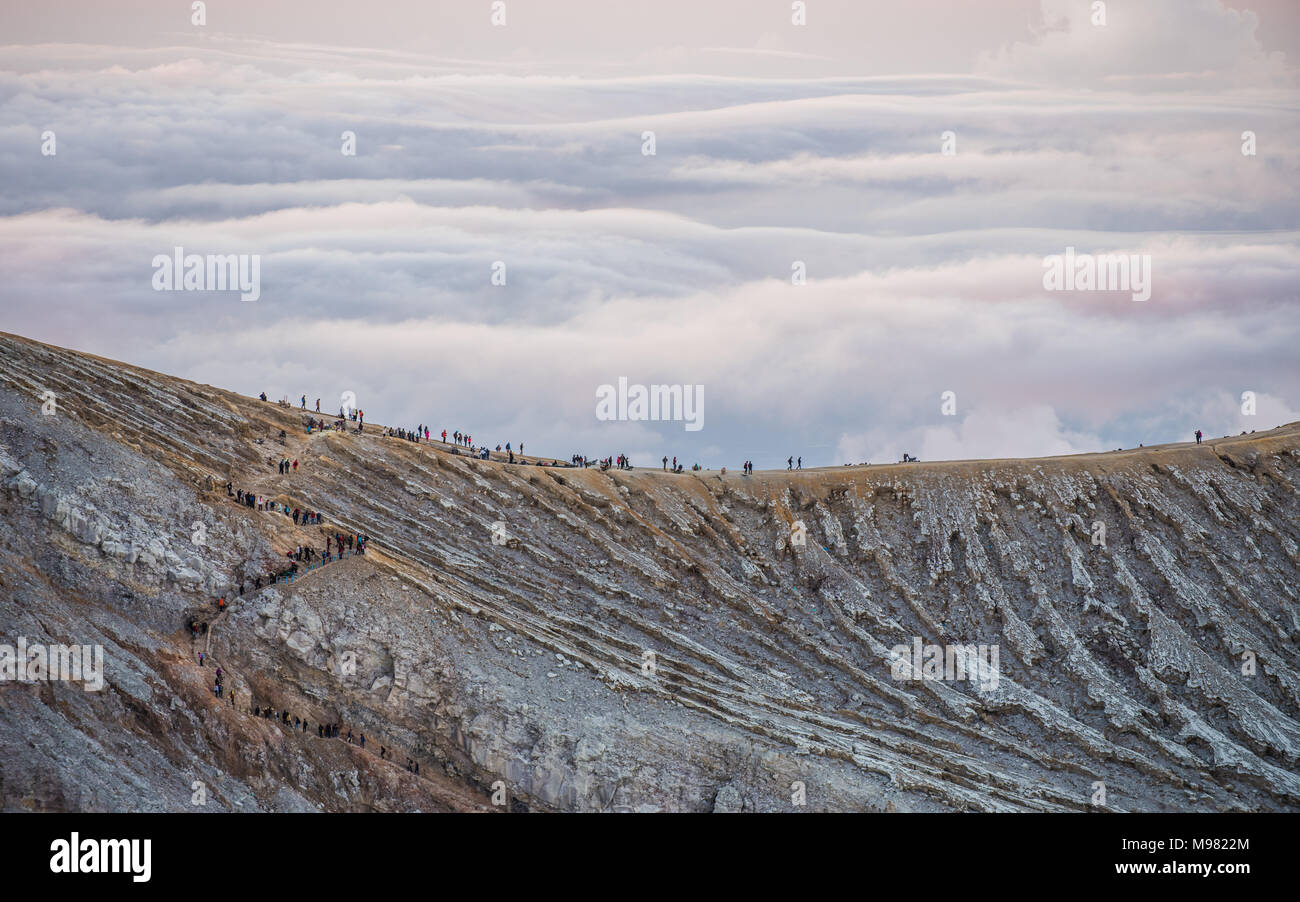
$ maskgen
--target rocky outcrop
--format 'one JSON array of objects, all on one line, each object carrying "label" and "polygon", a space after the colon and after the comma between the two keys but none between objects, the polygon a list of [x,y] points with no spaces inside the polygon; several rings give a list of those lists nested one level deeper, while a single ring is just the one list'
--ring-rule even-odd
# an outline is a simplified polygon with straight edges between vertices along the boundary
[{"label": "rocky outcrop", "polygon": [[[107,687],[97,694],[66,683],[0,683],[0,802],[4,808],[190,809],[197,780],[213,810],[1090,810],[1289,810],[1300,807],[1300,679],[1298,591],[1300,428],[1205,443],[1062,459],[900,465],[744,476],[558,469],[475,460],[373,434],[304,434],[300,413],[99,359],[4,336],[0,341],[0,639],[103,645]],[[323,547],[323,530],[230,503],[225,482],[326,514],[328,528],[371,535],[371,552],[254,592],[252,578],[282,567],[282,552],[301,543]],[[185,624],[221,594],[234,600],[209,646],[240,698],[367,733],[368,750],[287,730],[212,697]],[[997,680],[913,679],[894,649],[916,644],[997,649]],[[300,471],[282,477],[266,457],[297,457]],[[373,755],[376,742],[396,751],[394,763]],[[41,412],[46,391],[58,400],[52,416]]]}]

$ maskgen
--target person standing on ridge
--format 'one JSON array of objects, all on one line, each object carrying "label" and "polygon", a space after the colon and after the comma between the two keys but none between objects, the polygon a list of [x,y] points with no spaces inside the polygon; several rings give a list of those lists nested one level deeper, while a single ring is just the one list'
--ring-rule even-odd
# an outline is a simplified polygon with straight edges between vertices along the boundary
[{"label": "person standing on ridge", "polygon": [[320,411],[320,399],[318,398],[315,403],[315,411],[319,413]]},{"label": "person standing on ridge", "polygon": [[798,459],[797,465],[797,469],[802,469],[802,459],[801,455]]},{"label": "person standing on ridge", "polygon": [[1202,443],[1202,434],[1201,430],[1197,429],[1195,433],[1195,438],[1198,445]]},{"label": "person standing on ridge", "polygon": [[304,393],[301,398],[301,409],[306,409],[306,398]]},{"label": "person standing on ridge", "polygon": [[793,469],[793,456],[790,456],[787,461],[788,466],[787,467],[788,471]]},{"label": "person standing on ridge", "polygon": [[666,471],[667,467],[668,459],[666,455],[663,458],[663,470]]}]

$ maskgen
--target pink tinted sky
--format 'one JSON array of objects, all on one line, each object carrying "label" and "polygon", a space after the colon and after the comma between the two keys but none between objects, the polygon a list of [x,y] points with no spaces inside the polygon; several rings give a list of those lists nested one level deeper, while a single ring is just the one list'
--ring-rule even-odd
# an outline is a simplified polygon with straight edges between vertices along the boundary
[{"label": "pink tinted sky", "polygon": [[[438,424],[558,452],[772,466],[794,451],[810,463],[1065,453],[1266,427],[1300,418],[1298,108],[1294,66],[1300,4],[1268,0],[1244,14],[1215,0],[1110,0],[1105,30],[1089,25],[1087,0],[898,3],[809,0],[807,27],[791,27],[788,0],[628,3],[588,0],[507,0],[508,28],[489,25],[491,2],[208,2],[205,28],[191,27],[189,0],[50,1],[3,6],[0,15],[0,235],[0,328],[246,392],[330,398],[351,390],[378,421]],[[1152,255],[1155,294],[1141,305],[1116,294],[1044,293],[1041,261],[1067,247]],[[249,305],[221,293],[155,293],[149,261],[179,244],[197,253],[259,253],[263,296]],[[634,383],[705,384],[705,429],[595,420],[595,388],[622,375]],[[487,276],[495,260],[509,261],[509,286],[490,287]],[[957,155],[942,156],[938,139],[949,128],[959,134]],[[1259,133],[1258,156],[1239,152],[1244,129]],[[640,153],[643,129],[659,133],[657,156]],[[58,132],[58,156],[39,153],[44,130]],[[358,134],[357,156],[339,154],[343,130]],[[808,285],[790,285],[793,260],[807,263]],[[939,397],[957,391],[958,415],[942,416]],[[1239,398],[1257,392],[1258,416],[1242,416]]]},{"label": "pink tinted sky", "polygon": [[[807,0],[808,27],[795,32],[787,27],[791,5],[787,0],[622,0],[506,0],[509,28],[493,29],[489,24],[491,0],[208,0],[208,27],[221,33],[261,37],[269,41],[387,48],[474,59],[534,60],[548,66],[560,61],[634,61],[641,71],[753,71],[753,58],[742,63],[705,48],[748,48],[806,54],[824,59],[783,60],[774,55],[760,63],[766,74],[885,74],[970,71],[978,54],[1009,42],[1025,40],[1044,25],[1044,9],[1059,5],[1030,0],[907,0],[903,2],[867,2],[863,0]],[[43,0],[37,3],[6,3],[0,10],[0,33],[5,43],[65,42],[155,46],[189,34],[190,3],[186,0]],[[1300,55],[1300,4],[1292,0],[1254,0],[1223,5],[1256,13],[1261,20],[1257,36],[1264,50]],[[1107,13],[1115,24],[1143,5],[1142,0],[1109,0]],[[1184,0],[1189,10],[1205,0]]]}]

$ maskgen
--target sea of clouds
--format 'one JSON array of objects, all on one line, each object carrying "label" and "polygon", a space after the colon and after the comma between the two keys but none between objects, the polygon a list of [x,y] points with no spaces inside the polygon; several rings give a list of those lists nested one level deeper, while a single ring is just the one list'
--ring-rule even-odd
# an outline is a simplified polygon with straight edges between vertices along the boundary
[{"label": "sea of clouds", "polygon": [[[369,421],[468,430],[477,440],[594,457],[626,452],[645,466],[666,454],[710,466],[775,466],[800,453],[806,464],[1061,454],[1268,428],[1300,418],[1297,153],[1300,140],[1294,67],[1259,42],[1260,18],[1211,1],[1114,4],[1104,28],[1089,22],[1090,3],[1049,0],[1034,31],[954,61],[953,71],[857,74],[831,64],[843,44],[800,55],[782,9],[757,45],[706,48],[727,65],[707,72],[699,48],[676,54],[652,42],[622,63],[533,54],[444,56],[223,33],[215,24],[154,43],[11,43],[0,56],[0,328],[251,394],[319,398],[326,410],[352,390]],[[152,291],[150,260],[179,246],[198,254],[260,254],[261,298],[248,304],[232,293]],[[680,423],[598,421],[595,390],[624,376],[634,383],[705,385],[706,429],[684,433]],[[1153,294],[1044,291],[1043,258],[1065,250],[1151,255]],[[1257,393],[1257,415],[1241,414],[1241,392]],[[357,155],[341,154],[342,132],[356,133]],[[956,415],[942,415],[942,392],[956,392]],[[45,131],[56,133],[57,154],[39,153]],[[1243,131],[1256,134],[1257,154],[1242,155]],[[941,153],[943,132],[955,133],[956,153]],[[644,132],[654,132],[656,154],[643,155]],[[506,285],[490,281],[496,263],[505,263]],[[806,269],[806,284],[791,284],[796,262]],[[913,23],[919,46],[930,24]]]}]

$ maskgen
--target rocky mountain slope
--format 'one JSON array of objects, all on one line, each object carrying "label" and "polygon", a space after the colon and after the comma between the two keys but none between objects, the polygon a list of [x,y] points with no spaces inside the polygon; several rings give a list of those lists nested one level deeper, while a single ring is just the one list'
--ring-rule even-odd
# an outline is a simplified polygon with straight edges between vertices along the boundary
[{"label": "rocky mountain slope", "polygon": [[[377,434],[306,433],[303,413],[117,363],[0,334],[0,641],[103,645],[106,687],[97,693],[63,682],[0,682],[0,809],[192,810],[198,792],[205,810],[762,810],[1295,810],[1300,808],[1300,677],[1298,592],[1300,426],[1188,445],[1055,459],[896,465],[737,475],[562,469],[477,460]],[[997,681],[902,679],[890,649],[917,644],[996,646]],[[369,552],[254,590],[253,579],[286,568],[285,551],[340,531],[370,535]],[[225,483],[325,515],[323,527],[235,504]],[[249,700],[308,719],[307,733],[249,714]],[[368,737],[367,749],[319,736],[315,725],[334,721]],[[222,667],[237,704],[211,693],[213,665]],[[214,625],[196,643],[187,624],[196,617]],[[298,472],[280,476],[275,460],[297,458]],[[213,603],[221,595],[233,602],[218,621]]]}]

